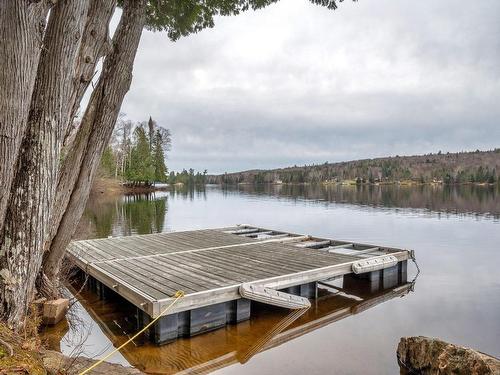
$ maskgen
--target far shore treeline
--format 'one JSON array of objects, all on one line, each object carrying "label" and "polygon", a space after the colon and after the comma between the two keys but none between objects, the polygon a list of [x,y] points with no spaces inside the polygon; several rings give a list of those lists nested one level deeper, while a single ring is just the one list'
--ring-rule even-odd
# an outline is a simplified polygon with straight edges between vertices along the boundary
[{"label": "far shore treeline", "polygon": [[292,184],[315,183],[368,184],[424,184],[428,183],[461,184],[471,183],[478,184],[500,184],[500,148],[487,151],[478,150],[469,152],[445,153],[441,152],[411,156],[398,156],[350,161],[345,162],[316,164],[268,170],[252,170],[214,175],[207,174],[207,170],[198,172],[191,168],[169,173],[166,163],[166,154],[171,148],[172,139],[170,130],[159,126],[151,117],[145,122],[133,123],[121,115],[118,121],[111,140],[102,157],[99,170],[101,177],[115,178],[122,181],[124,185],[131,187],[144,186],[148,187],[160,183],[189,185],[188,186],[211,184],[251,184],[274,183]]},{"label": "far shore treeline", "polygon": [[206,175],[206,181],[211,184],[270,183],[316,183],[375,184],[405,183],[410,184],[434,183],[455,184],[469,183],[492,184],[499,183],[500,163],[500,147],[490,151],[480,151],[449,153],[441,152],[415,156],[400,156],[377,158],[335,163],[328,163],[299,166],[269,170],[254,170],[216,175]]}]

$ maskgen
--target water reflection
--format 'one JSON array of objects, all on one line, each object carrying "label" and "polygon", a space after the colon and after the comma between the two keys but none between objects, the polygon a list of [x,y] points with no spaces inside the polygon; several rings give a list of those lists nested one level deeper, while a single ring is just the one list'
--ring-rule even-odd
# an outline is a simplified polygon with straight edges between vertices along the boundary
[{"label": "water reflection", "polygon": [[165,224],[166,213],[168,209],[168,194],[162,193],[153,193],[151,194],[145,194],[129,195],[114,197],[99,197],[89,200],[77,235],[78,238],[87,238],[91,237],[100,238],[110,236],[123,236],[139,234],[146,234],[162,232]]},{"label": "water reflection", "polygon": [[172,198],[179,197],[183,199],[187,199],[192,200],[196,199],[198,200],[202,199],[206,201],[207,197],[206,185],[200,185],[198,186],[171,186],[170,191]]},{"label": "water reflection", "polygon": [[[358,314],[395,297],[403,297],[411,291],[412,284],[401,281],[388,288],[374,292],[369,291],[370,287],[365,280],[349,280],[343,283],[340,279],[339,289],[324,286],[319,289],[319,297],[312,301],[312,306],[309,310],[299,313],[252,303],[252,316],[250,320],[187,339],[179,339],[172,343],[160,347],[149,343],[143,338],[139,338],[121,351],[128,363],[144,372],[152,374],[174,374],[178,373],[203,374],[237,363],[246,363],[260,352],[269,350],[311,332],[353,315]],[[125,303],[119,296],[103,301],[86,287],[79,296],[79,301],[116,348],[123,343],[137,331],[136,310],[132,305]],[[67,323],[61,322],[58,326],[48,329],[44,336],[58,349],[58,339],[67,332]],[[76,284],[71,287],[74,294],[81,285]]]},{"label": "water reflection", "polygon": [[360,185],[354,186],[332,185],[281,185],[264,184],[260,185],[242,185],[221,187],[214,186],[190,188],[184,187],[173,187],[167,192],[109,197],[95,197],[89,201],[77,235],[79,239],[154,233],[170,230],[167,220],[168,200],[195,201],[206,201],[208,192],[215,192],[223,197],[238,197],[245,196],[259,199],[267,197],[296,202],[314,202],[320,204],[346,204],[395,210],[399,209],[410,210],[423,210],[438,214],[478,215],[492,218],[496,220],[500,219],[500,186],[488,186],[466,185],[455,186],[437,185],[405,186],[390,185],[370,186]]},{"label": "water reflection", "polygon": [[344,203],[376,207],[397,208],[424,209],[435,212],[444,212],[462,214],[475,214],[490,215],[496,218],[500,218],[500,185],[491,186],[471,185],[396,185],[328,185],[321,184],[304,185],[262,184],[260,185],[237,185],[224,187],[225,194],[245,194],[257,196],[265,195],[285,198],[295,201],[302,200],[333,203]]}]

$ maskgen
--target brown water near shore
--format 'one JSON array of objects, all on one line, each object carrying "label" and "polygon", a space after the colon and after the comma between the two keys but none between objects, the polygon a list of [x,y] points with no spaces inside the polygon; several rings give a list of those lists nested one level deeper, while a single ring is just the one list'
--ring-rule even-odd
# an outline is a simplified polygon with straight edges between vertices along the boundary
[{"label": "brown water near shore", "polygon": [[[183,339],[158,348],[138,341],[111,359],[115,362],[132,365],[151,373],[173,373],[194,368],[199,373],[217,369],[217,373],[260,374],[304,373],[377,374],[398,372],[395,350],[401,336],[422,335],[438,337],[497,356],[500,352],[498,312],[500,308],[500,283],[496,266],[500,260],[500,196],[498,188],[484,187],[384,187],[244,186],[223,189],[209,186],[202,190],[175,190],[144,196],[118,196],[90,201],[82,223],[93,237],[114,236],[233,225],[237,223],[245,223],[325,237],[414,249],[422,271],[415,285],[415,291],[400,298],[397,293],[388,291],[372,295],[352,296],[325,290],[313,308],[283,331],[269,338],[268,334],[287,314],[281,310],[257,307],[251,320],[189,339]],[[74,310],[84,324],[77,329],[59,328],[65,339],[52,341],[66,353],[76,349],[78,340],[86,339],[83,355],[100,356],[125,340],[134,330],[134,311],[118,301],[99,301],[90,291],[83,291]],[[409,280],[415,273],[414,267],[409,266]]]},{"label": "brown water near shore", "polygon": [[[319,297],[312,302],[312,307],[299,317],[290,321],[290,317],[294,314],[282,309],[256,304],[252,305],[252,316],[250,320],[190,338],[179,339],[172,343],[159,347],[150,343],[142,336],[120,352],[128,363],[144,372],[152,374],[174,374],[184,371],[192,373],[204,373],[235,364],[244,364],[259,352],[268,350],[340,320],[360,313],[394,298],[407,296],[413,286],[409,283],[403,283],[397,286],[376,292],[367,292],[363,281],[359,281],[358,287],[350,289],[355,295],[324,287],[319,290]],[[81,292],[79,299],[84,309],[103,331],[116,348],[136,332],[136,309],[119,298],[103,301],[94,293],[86,289]],[[56,350],[60,349],[57,338],[66,333],[69,327],[63,324],[58,327],[46,329],[45,337],[52,337],[52,349]],[[74,289],[82,286],[74,284]]]}]

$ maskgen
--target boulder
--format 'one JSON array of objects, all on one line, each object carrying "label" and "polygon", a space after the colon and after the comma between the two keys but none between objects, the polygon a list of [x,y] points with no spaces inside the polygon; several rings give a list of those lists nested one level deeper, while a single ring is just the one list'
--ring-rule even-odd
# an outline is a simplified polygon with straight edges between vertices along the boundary
[{"label": "boulder", "polygon": [[472,349],[467,348],[448,343],[438,339],[420,336],[416,337],[402,337],[397,349],[397,356],[402,370],[406,370],[410,373],[424,374],[428,375],[443,374],[484,375],[496,374],[494,375],[500,375],[500,360],[496,358]]}]

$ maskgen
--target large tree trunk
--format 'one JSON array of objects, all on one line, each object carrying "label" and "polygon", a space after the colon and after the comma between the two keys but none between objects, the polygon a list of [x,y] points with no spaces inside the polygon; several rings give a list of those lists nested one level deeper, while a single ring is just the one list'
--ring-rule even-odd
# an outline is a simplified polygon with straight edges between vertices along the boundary
[{"label": "large tree trunk", "polygon": [[[2,229],[10,191],[15,171],[14,167],[17,159],[19,150],[26,128],[29,108],[35,80],[40,53],[46,15],[49,7],[43,2],[37,3],[20,0],[10,0],[8,1],[0,1],[0,161],[0,233]],[[0,255],[4,246],[0,242]]]},{"label": "large tree trunk", "polygon": [[62,165],[55,204],[60,213],[54,215],[55,234],[49,242],[49,249],[44,258],[41,284],[45,290],[54,290],[58,283],[58,276],[62,260],[67,246],[83,213],[94,177],[102,154],[108,143],[117,119],[123,99],[131,85],[133,64],[145,21],[145,0],[130,0],[124,2],[122,16],[112,41],[112,52],[108,54],[104,62],[103,71],[93,92],[69,154],[65,158]]},{"label": "large tree trunk", "polygon": [[[95,73],[96,66],[100,58],[111,51],[112,46],[109,37],[109,23],[115,8],[116,0],[90,0],[89,6],[86,19],[87,19],[78,55],[75,64],[75,78],[74,85],[70,94],[67,108],[68,112],[68,122],[65,132],[65,149],[71,149],[74,139],[67,138],[74,138],[78,129],[74,127],[74,117],[78,109],[83,96]],[[62,195],[58,193],[58,198],[53,208],[49,231],[47,248],[50,247],[50,242],[56,234],[63,215],[66,208],[66,204],[60,204],[64,201]],[[62,171],[59,176],[59,180],[63,180],[65,173]],[[64,196],[64,199],[69,199],[69,196]]]},{"label": "large tree trunk", "polygon": [[112,47],[109,35],[109,24],[116,5],[116,0],[90,0],[86,23],[79,52],[77,58],[75,66],[75,75],[76,79],[70,98],[68,110],[70,110],[69,122],[65,136],[66,139],[75,129],[73,126],[73,120],[77,113],[83,96],[96,72],[96,66],[100,58],[106,55],[110,52]]},{"label": "large tree trunk", "polygon": [[25,316],[34,293],[35,280],[40,269],[44,246],[47,235],[52,205],[56,190],[60,155],[69,113],[67,109],[74,82],[74,64],[78,51],[87,14],[88,0],[58,1],[51,11],[45,35],[29,112],[26,132],[22,142],[16,168],[16,175],[13,182],[3,230],[1,234],[4,252],[0,258],[0,266],[6,278],[0,284],[1,315],[11,327],[18,328],[24,323],[21,318]]}]

